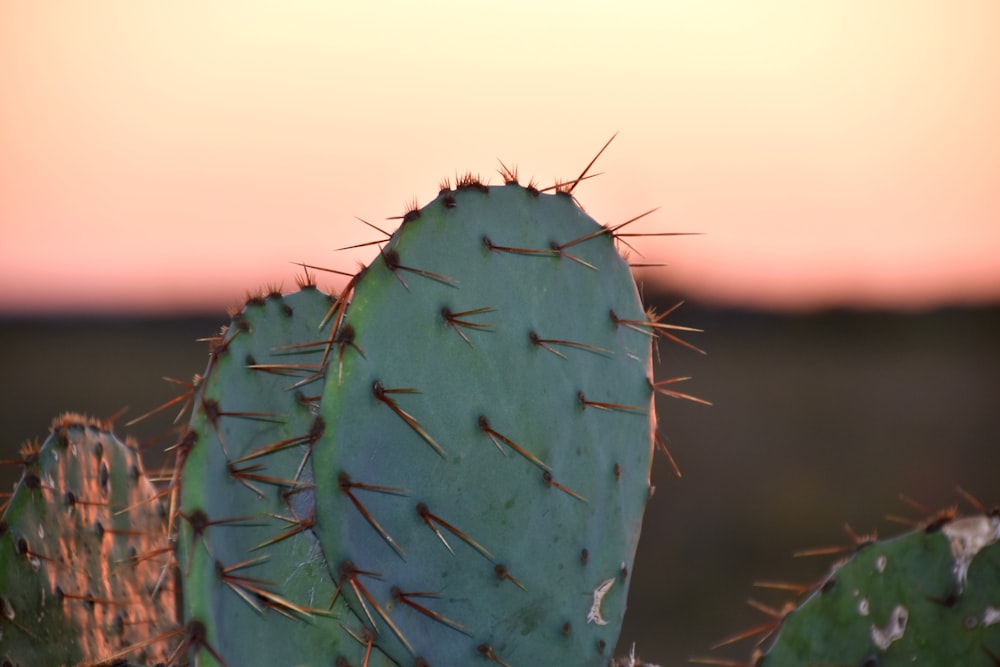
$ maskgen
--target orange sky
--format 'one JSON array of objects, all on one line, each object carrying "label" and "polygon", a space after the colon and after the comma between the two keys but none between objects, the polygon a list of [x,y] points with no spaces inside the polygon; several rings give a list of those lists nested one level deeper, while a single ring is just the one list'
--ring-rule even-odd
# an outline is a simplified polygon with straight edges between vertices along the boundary
[{"label": "orange sky", "polygon": [[600,222],[617,223],[655,206],[663,207],[640,225],[644,231],[699,231],[705,236],[642,240],[637,246],[649,260],[670,263],[656,272],[689,298],[772,307],[860,304],[907,307],[1000,300],[1000,3],[990,0],[653,1],[506,3],[424,2],[216,1],[131,2],[31,0],[0,5],[0,312],[101,309],[158,311],[189,306],[222,308],[264,282],[294,286],[295,260],[351,270],[373,252],[335,253],[333,249],[374,238],[354,215],[377,223],[403,212],[409,200],[430,201],[441,178],[467,169],[494,178],[498,158],[545,183],[575,175],[615,130],[622,132],[597,165],[606,174],[577,188],[579,200]]}]

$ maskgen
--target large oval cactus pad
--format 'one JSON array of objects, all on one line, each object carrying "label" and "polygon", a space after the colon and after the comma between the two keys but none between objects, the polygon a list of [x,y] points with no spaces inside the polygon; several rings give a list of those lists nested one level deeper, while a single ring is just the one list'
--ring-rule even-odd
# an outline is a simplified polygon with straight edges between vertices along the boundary
[{"label": "large oval cactus pad", "polygon": [[653,438],[651,334],[629,267],[615,249],[613,237],[564,194],[549,195],[511,184],[497,187],[474,186],[445,191],[425,208],[409,213],[373,263],[354,280],[354,297],[335,339],[338,346],[320,411],[328,428],[313,452],[318,534],[342,593],[376,634],[378,646],[401,664],[450,665],[488,663],[507,665],[604,665],[615,643],[624,612],[628,577],[648,493]]}]

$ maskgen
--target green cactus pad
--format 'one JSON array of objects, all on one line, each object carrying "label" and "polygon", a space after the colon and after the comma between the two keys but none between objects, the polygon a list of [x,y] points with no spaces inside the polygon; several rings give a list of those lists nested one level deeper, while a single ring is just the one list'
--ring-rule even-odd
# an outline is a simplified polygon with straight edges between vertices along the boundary
[{"label": "green cactus pad", "polygon": [[[185,592],[185,620],[198,629],[190,641],[196,664],[293,666],[332,665],[338,656],[350,664],[362,664],[366,648],[364,632],[341,600],[332,610],[335,586],[320,548],[310,529],[313,522],[310,449],[325,427],[316,415],[322,388],[322,361],[329,327],[319,328],[332,305],[329,297],[311,286],[293,294],[252,298],[219,339],[214,342],[209,367],[198,389],[183,458],[179,561]],[[375,655],[367,664],[380,665]]]},{"label": "green cactus pad", "polygon": [[103,424],[75,415],[66,415],[54,421],[50,435],[40,448],[28,447],[22,453],[25,471],[0,519],[0,661],[5,665],[33,666],[97,664],[125,658],[152,664],[166,661],[171,643],[165,638],[177,629],[170,565],[173,557],[167,539],[166,511],[144,473],[136,451],[116,438]]},{"label": "green cactus pad", "polygon": [[545,194],[513,184],[493,188],[467,182],[456,190],[445,190],[426,207],[409,213],[373,263],[353,280],[353,299],[337,335],[321,411],[327,427],[313,454],[318,534],[344,597],[375,634],[379,646],[400,665],[607,665],[619,633],[642,514],[648,495],[654,424],[651,378],[651,340],[653,335],[627,264],[616,250],[613,234],[586,215],[569,195]]},{"label": "green cactus pad", "polygon": [[839,665],[863,667],[901,667],[915,665],[961,665],[965,667],[994,667],[1000,663],[1000,532],[1000,517],[980,515],[948,521],[886,541],[867,544],[833,570],[822,586],[799,607],[785,617],[772,644],[756,662],[757,667],[811,667],[815,665]]}]

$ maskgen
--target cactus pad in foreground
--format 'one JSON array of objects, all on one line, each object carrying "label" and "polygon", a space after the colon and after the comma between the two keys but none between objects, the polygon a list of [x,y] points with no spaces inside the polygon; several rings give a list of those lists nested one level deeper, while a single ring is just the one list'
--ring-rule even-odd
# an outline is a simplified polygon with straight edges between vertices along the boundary
[{"label": "cactus pad in foreground", "polygon": [[21,452],[24,472],[0,520],[0,661],[5,665],[89,665],[124,657],[153,664],[167,660],[167,641],[153,641],[176,633],[173,581],[171,575],[172,550],[167,541],[166,510],[144,473],[136,451],[120,441],[102,424],[73,414],[55,419],[50,435],[40,447],[27,447]]},{"label": "cactus pad in foreground", "polygon": [[916,665],[953,665],[995,667],[1000,661],[1000,518],[996,514],[953,519],[882,542],[864,543],[848,560],[835,567],[820,588],[798,608],[784,616],[773,644],[754,662],[757,667],[804,667],[816,665],[839,665],[863,667],[888,667]]},{"label": "cactus pad in foreground", "polygon": [[650,344],[658,326],[645,315],[627,262],[617,253],[613,232],[594,222],[566,193],[546,194],[514,184],[489,187],[466,181],[456,190],[446,188],[426,207],[409,212],[374,261],[352,281],[353,298],[335,336],[321,412],[327,428],[313,451],[316,492],[316,530],[341,592],[376,637],[376,645],[400,665],[606,665],[617,640],[644,506],[650,493],[649,474],[655,426]]}]

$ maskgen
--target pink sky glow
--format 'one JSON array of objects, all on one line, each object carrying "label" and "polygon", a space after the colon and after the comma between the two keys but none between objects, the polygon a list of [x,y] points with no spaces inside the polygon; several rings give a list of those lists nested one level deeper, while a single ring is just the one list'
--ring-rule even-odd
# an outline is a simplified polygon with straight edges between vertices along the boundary
[{"label": "pink sky glow", "polygon": [[[850,305],[904,308],[1000,302],[1000,3],[993,1],[732,1],[511,2],[477,8],[458,2],[245,2],[239,1],[155,3],[35,0],[0,4],[0,313],[118,311],[161,312],[224,308],[265,283],[294,288],[297,261],[353,271],[373,250],[338,252],[334,249],[375,238],[355,215],[387,228],[415,197],[421,205],[435,197],[440,179],[469,170],[500,184],[498,158],[543,185],[575,176],[614,131],[621,132],[594,169],[605,174],[576,188],[578,199],[599,222],[615,224],[658,205],[660,210],[635,224],[637,231],[691,231],[703,236],[636,239],[645,260],[669,265],[641,275],[694,299],[725,304],[786,308]],[[329,276],[320,283],[335,288],[343,282]]]}]

